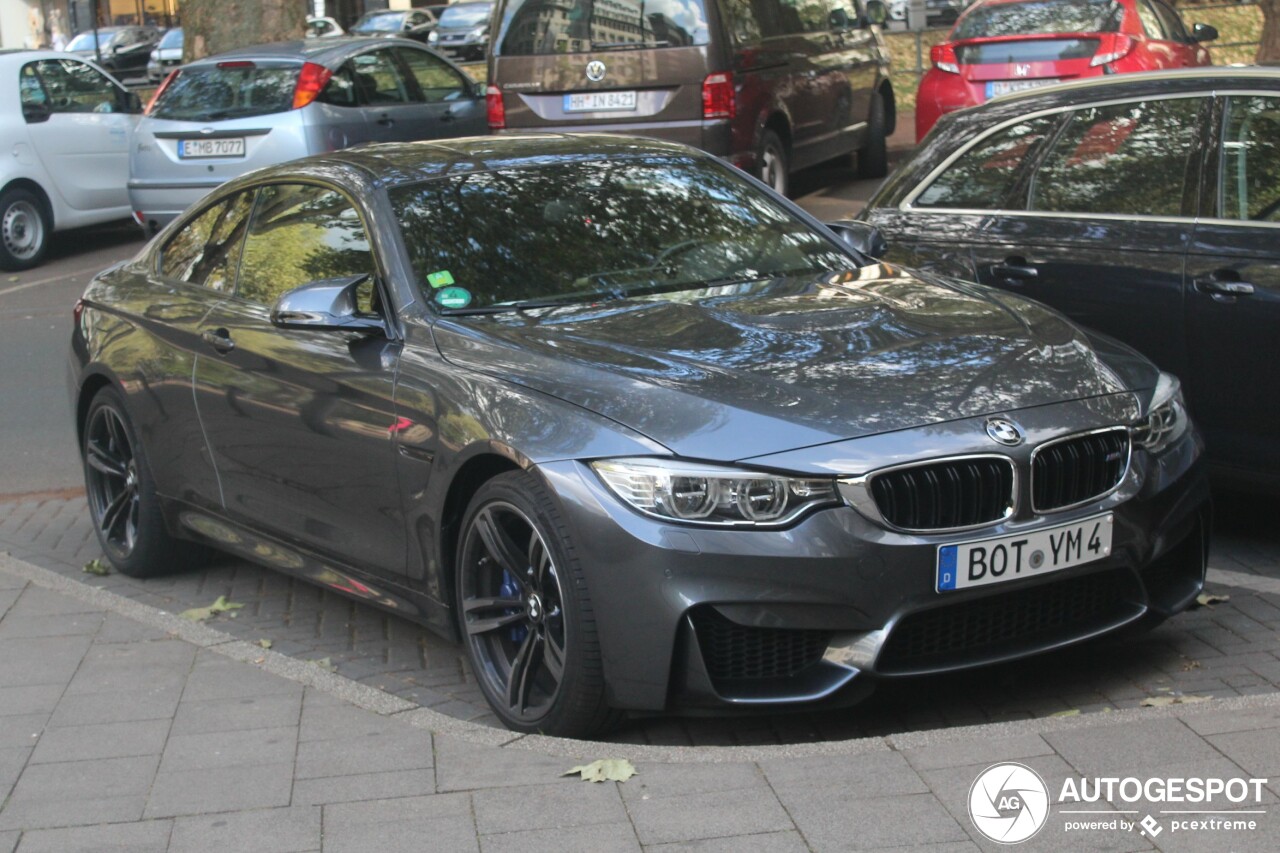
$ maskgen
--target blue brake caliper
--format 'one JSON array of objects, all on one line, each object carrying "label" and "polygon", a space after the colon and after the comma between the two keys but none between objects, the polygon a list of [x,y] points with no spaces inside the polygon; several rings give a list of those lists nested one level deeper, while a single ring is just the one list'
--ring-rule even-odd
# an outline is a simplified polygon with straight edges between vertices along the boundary
[{"label": "blue brake caliper", "polygon": [[[508,571],[504,570],[500,590],[501,597],[520,599],[520,588]],[[528,632],[528,625],[519,624],[509,628],[509,640],[518,647],[524,640]],[[512,613],[517,612],[511,609]]]}]

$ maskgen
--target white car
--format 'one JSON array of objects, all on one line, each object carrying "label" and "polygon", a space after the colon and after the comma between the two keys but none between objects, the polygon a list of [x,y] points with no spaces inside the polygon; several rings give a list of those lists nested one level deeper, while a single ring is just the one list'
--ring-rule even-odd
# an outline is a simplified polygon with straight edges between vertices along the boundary
[{"label": "white car", "polygon": [[128,195],[129,151],[141,107],[140,99],[93,63],[56,51],[19,51],[0,54],[0,151],[5,155],[0,160],[0,270],[24,270],[40,264],[54,231],[127,218],[131,214]]}]

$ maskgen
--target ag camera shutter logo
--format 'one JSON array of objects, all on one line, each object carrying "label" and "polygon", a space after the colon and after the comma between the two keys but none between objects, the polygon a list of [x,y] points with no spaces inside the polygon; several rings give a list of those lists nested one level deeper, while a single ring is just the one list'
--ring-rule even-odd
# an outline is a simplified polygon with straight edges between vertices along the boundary
[{"label": "ag camera shutter logo", "polygon": [[1049,796],[1046,784],[1037,772],[1022,764],[1007,762],[993,765],[978,775],[970,789],[968,807],[971,820],[980,833],[992,841],[1003,844],[1020,843],[1033,837],[1045,825],[1049,812]]}]

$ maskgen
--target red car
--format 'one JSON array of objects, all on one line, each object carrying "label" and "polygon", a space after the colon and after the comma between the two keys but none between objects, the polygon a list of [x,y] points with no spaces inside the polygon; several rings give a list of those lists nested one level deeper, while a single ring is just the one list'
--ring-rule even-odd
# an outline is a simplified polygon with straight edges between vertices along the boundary
[{"label": "red car", "polygon": [[923,138],[943,113],[977,105],[1001,94],[1070,79],[1119,73],[1212,64],[1210,55],[1202,43],[1218,37],[1215,27],[1196,23],[1189,32],[1176,12],[1160,0],[980,0],[968,8],[958,20],[947,41],[931,48],[932,66],[922,78],[918,91],[916,113],[917,142]]}]

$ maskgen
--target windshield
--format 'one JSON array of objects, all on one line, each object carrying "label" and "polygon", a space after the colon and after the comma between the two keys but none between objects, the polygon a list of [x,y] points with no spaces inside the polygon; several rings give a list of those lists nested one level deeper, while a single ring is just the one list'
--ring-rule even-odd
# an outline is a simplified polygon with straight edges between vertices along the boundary
[{"label": "windshield", "polygon": [[709,32],[702,0],[560,0],[509,0],[503,11],[500,46],[496,53],[502,55],[537,55],[709,44]]},{"label": "windshield", "polygon": [[404,21],[405,12],[383,12],[367,15],[355,23],[352,28],[353,32],[361,33],[368,32],[382,32],[399,31]]},{"label": "windshield", "polygon": [[471,3],[451,6],[445,9],[442,13],[439,20],[439,26],[443,28],[456,28],[469,27],[488,22],[492,9],[492,5],[487,3]]},{"label": "windshield", "polygon": [[161,49],[181,49],[183,46],[183,29],[174,29],[165,33],[158,46]]},{"label": "windshield", "polygon": [[[78,34],[67,44],[66,50],[71,51],[94,50],[96,41],[94,32],[89,31]],[[103,33],[106,38],[110,37],[110,33]]]},{"label": "windshield", "polygon": [[250,65],[233,67],[200,67],[183,69],[158,96],[149,115],[161,119],[192,120],[217,120],[253,116],[286,111],[292,107],[299,66],[273,67],[255,67]]},{"label": "windshield", "polygon": [[960,21],[951,35],[951,40],[1001,36],[1084,32],[1089,33],[1118,31],[1123,9],[1116,0],[1076,0],[1072,2],[1057,0],[1029,0],[1029,2],[1000,3],[975,7]]},{"label": "windshield", "polygon": [[844,251],[745,180],[729,166],[694,158],[649,156],[620,158],[473,173],[394,188],[389,194],[422,287],[443,308],[484,310],[520,302],[589,302],[699,289],[711,283],[730,283],[856,269],[857,263]]}]

